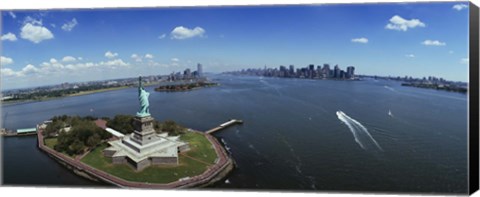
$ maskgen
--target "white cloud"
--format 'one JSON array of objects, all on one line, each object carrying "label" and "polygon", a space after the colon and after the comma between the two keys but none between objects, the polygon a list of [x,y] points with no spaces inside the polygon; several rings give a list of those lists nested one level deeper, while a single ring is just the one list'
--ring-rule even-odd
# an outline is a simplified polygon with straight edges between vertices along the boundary
[{"label": "white cloud", "polygon": [[1,76],[6,77],[17,76],[17,72],[16,72],[9,68],[1,68],[0,71]]},{"label": "white cloud", "polygon": [[49,60],[51,61],[49,62],[43,62],[40,66],[40,72],[43,73],[47,73],[45,74],[52,73],[58,73],[62,71],[65,68],[64,65],[57,61],[57,60],[53,58]]},{"label": "white cloud", "polygon": [[114,53],[110,51],[108,51],[105,53],[105,57],[109,58],[113,58],[118,56],[118,53]]},{"label": "white cloud", "polygon": [[363,37],[361,38],[354,38],[350,41],[352,42],[359,43],[363,43],[364,44],[368,43],[368,39]]},{"label": "white cloud", "polygon": [[41,19],[38,20],[32,17],[29,16],[25,17],[25,18],[23,22],[24,25],[28,23],[30,23],[34,25],[37,25],[42,26],[42,24],[43,24]]},{"label": "white cloud", "polygon": [[172,58],[171,61],[174,62],[178,62],[181,61],[177,58]]},{"label": "white cloud", "polygon": [[86,69],[99,66],[98,64],[92,62],[89,62],[85,63],[69,64],[63,67],[66,68],[64,69],[79,71],[77,70]]},{"label": "white cloud", "polygon": [[145,58],[152,59],[153,57],[153,55],[152,54],[148,54],[148,52],[145,56]]},{"label": "white cloud", "polygon": [[114,59],[116,60],[112,60],[105,62],[103,62],[103,61],[98,64],[101,66],[107,66],[115,68],[117,66],[129,66],[129,64],[124,62],[122,59]]},{"label": "white cloud", "polygon": [[468,5],[464,4],[457,4],[453,6],[452,9],[454,9],[458,11],[460,11],[460,10],[468,8]]},{"label": "white cloud", "polygon": [[16,19],[16,15],[11,11],[9,11],[8,14],[14,19]]},{"label": "white cloud", "polygon": [[3,56],[0,57],[0,62],[1,66],[3,66],[11,64],[14,62],[12,58],[7,57]]},{"label": "white cloud", "polygon": [[29,64],[23,68],[20,72],[20,75],[33,74],[38,72],[40,70],[34,66],[35,65]]},{"label": "white cloud", "polygon": [[137,62],[142,62],[142,57],[136,54],[132,54],[131,57],[133,59]]},{"label": "white cloud", "polygon": [[54,37],[52,33],[47,28],[42,26],[40,20],[40,24],[31,23],[27,23],[21,28],[21,32],[20,34],[23,39],[29,40],[35,43],[39,43],[44,40],[53,39]]},{"label": "white cloud", "polygon": [[54,28],[56,28],[56,25],[52,23],[50,25]]},{"label": "white cloud", "polygon": [[196,27],[192,29],[187,28],[182,26],[178,26],[173,29],[171,33],[171,38],[174,39],[179,39],[179,40],[191,38],[196,37],[203,37],[205,31],[204,29],[200,27]]},{"label": "white cloud", "polygon": [[[2,68],[1,73],[1,77],[23,77],[32,75],[38,77],[59,78],[64,79],[65,76],[80,72],[87,73],[94,70],[97,71],[107,70],[109,71],[112,69],[128,68],[131,65],[127,62],[125,62],[121,59],[115,59],[107,61],[95,62],[80,63],[72,62],[58,61],[54,58],[49,59],[51,60],[42,63],[37,66],[29,64],[21,69],[16,71],[8,68]],[[62,59],[70,59],[74,56],[67,56]]]},{"label": "white cloud", "polygon": [[460,62],[463,64],[467,64],[468,66],[469,62],[469,58],[462,58]]},{"label": "white cloud", "polygon": [[67,56],[63,57],[62,61],[65,62],[71,62],[76,61],[76,58],[71,56]]},{"label": "white cloud", "polygon": [[451,50],[447,53],[452,54],[455,52],[452,50]]},{"label": "white cloud", "polygon": [[65,31],[69,31],[73,30],[73,29],[78,23],[76,19],[77,18],[73,18],[72,20],[64,24],[63,24],[61,28]]},{"label": "white cloud", "polygon": [[409,54],[405,55],[407,58],[414,58],[416,56],[413,54]]},{"label": "white cloud", "polygon": [[414,19],[408,20],[401,17],[402,16],[395,15],[389,20],[390,22],[384,27],[387,29],[395,30],[400,31],[406,31],[410,28],[423,27],[427,26],[426,25],[418,19]]},{"label": "white cloud", "polygon": [[164,39],[166,36],[166,34],[163,34],[158,37],[160,39]]},{"label": "white cloud", "polygon": [[16,35],[10,32],[1,36],[1,40],[4,41],[2,40],[16,41],[17,39]]},{"label": "white cloud", "polygon": [[422,42],[423,45],[430,46],[445,46],[446,44],[447,43],[436,40],[424,40],[426,41]]}]

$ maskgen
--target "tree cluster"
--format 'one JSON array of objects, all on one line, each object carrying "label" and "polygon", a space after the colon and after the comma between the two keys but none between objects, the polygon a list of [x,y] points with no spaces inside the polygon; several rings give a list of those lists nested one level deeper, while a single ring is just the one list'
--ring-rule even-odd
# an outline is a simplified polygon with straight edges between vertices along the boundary
[{"label": "tree cluster", "polygon": [[190,90],[196,88],[203,87],[207,87],[211,86],[218,85],[217,83],[201,82],[196,82],[198,83],[179,84],[175,85],[163,85],[156,88],[154,89],[157,91],[181,91]]},{"label": "tree cluster", "polygon": [[134,116],[128,115],[116,115],[114,118],[107,121],[107,127],[111,128],[124,134],[128,134],[133,132],[134,128],[133,126]]},{"label": "tree cluster", "polygon": [[52,118],[52,123],[48,124],[48,125],[43,134],[48,137],[51,136],[58,135],[57,139],[57,143],[54,147],[54,149],[60,152],[64,152],[70,155],[74,155],[83,153],[86,148],[93,148],[100,144],[102,141],[111,137],[111,134],[98,127],[93,121],[96,118],[92,117],[84,117],[82,118],[77,116],[71,117],[65,115]]},{"label": "tree cluster", "polygon": [[183,134],[186,132],[186,129],[172,120],[167,120],[162,124],[160,126],[162,131],[167,132],[168,132],[169,135],[174,136],[178,135]]},{"label": "tree cluster", "polygon": [[[111,128],[120,132],[124,134],[128,134],[133,132],[134,130],[133,124],[135,116],[129,115],[116,115],[114,118],[107,121],[107,127]],[[164,132],[168,132],[169,135],[179,135],[185,133],[186,129],[178,124],[174,121],[170,120],[164,121],[166,122],[160,123],[161,122],[155,120],[154,123],[154,129],[155,129],[157,133]]]}]

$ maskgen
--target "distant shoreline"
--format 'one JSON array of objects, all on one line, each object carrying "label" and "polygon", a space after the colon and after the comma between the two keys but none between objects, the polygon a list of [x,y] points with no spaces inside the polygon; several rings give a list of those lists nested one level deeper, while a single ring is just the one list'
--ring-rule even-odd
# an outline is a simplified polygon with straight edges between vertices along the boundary
[{"label": "distant shoreline", "polygon": [[10,101],[2,101],[2,105],[8,105],[21,104],[33,102],[42,102],[47,101],[64,98],[71,97],[81,96],[86,95],[98,93],[111,91],[125,89],[132,87],[130,86],[123,86],[119,87],[114,87],[101,89],[85,91],[67,95],[56,97],[50,97],[35,99],[18,100]]},{"label": "distant shoreline", "polygon": [[158,87],[155,88],[155,91],[162,92],[182,92],[191,91],[199,89],[211,87],[220,85],[219,83],[209,82],[198,82],[196,83],[177,84],[175,85],[162,85]]},{"label": "distant shoreline", "polygon": [[[18,104],[22,104],[34,102],[42,102],[47,101],[64,98],[72,97],[81,96],[99,93],[111,91],[120,90],[130,88],[134,86],[120,86],[118,87],[113,87],[84,91],[80,92],[61,96],[55,97],[50,97],[35,99],[16,100],[10,101],[1,101],[1,104],[6,106]],[[149,83],[144,86],[151,86],[158,85],[158,83]]]}]

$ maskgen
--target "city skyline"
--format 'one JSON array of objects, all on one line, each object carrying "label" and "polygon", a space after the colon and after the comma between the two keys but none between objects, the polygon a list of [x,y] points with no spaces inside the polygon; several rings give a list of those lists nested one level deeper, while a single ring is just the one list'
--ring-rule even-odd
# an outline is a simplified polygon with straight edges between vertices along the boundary
[{"label": "city skyline", "polygon": [[343,5],[339,4],[329,4],[285,6],[166,8],[24,11],[2,11],[2,89],[10,89],[62,83],[128,77],[156,73],[164,75],[194,66],[199,62],[203,64],[206,71],[217,73],[255,67],[286,65],[305,66],[314,63],[337,63],[342,66],[353,65],[360,68],[357,73],[361,74],[423,77],[431,75],[455,81],[468,81],[468,4],[464,2],[444,2],[440,3],[392,3]]}]

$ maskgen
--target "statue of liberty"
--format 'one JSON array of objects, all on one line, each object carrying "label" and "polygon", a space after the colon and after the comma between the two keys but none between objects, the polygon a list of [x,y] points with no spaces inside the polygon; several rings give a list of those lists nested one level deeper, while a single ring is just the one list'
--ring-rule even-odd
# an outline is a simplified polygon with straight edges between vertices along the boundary
[{"label": "statue of liberty", "polygon": [[141,75],[139,78],[139,85],[138,89],[139,93],[138,92],[138,97],[140,104],[140,108],[138,113],[137,111],[137,116],[139,117],[143,117],[150,116],[149,109],[149,102],[148,98],[150,93],[145,90],[142,84]]}]

